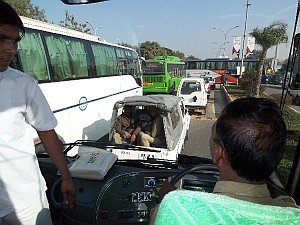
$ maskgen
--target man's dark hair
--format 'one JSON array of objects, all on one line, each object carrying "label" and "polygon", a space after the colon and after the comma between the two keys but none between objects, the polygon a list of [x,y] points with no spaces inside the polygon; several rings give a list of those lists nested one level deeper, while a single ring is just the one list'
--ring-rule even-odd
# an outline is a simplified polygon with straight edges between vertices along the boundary
[{"label": "man's dark hair", "polygon": [[286,140],[286,127],[279,108],[277,104],[270,99],[262,98],[242,98],[233,101],[225,107],[216,123],[216,135],[215,142],[224,147],[232,168],[237,172],[238,176],[242,177],[250,181],[262,181],[272,174],[278,165],[282,157],[285,148]]},{"label": "man's dark hair", "polygon": [[3,25],[10,25],[18,28],[21,34],[21,36],[24,36],[25,32],[24,26],[20,18],[15,10],[8,4],[2,0],[0,0],[0,26]]}]

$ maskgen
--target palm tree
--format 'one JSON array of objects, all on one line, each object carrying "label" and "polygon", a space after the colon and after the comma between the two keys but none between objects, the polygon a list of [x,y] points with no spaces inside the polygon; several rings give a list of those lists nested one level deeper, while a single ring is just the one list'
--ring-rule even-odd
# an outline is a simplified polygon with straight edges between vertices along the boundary
[{"label": "palm tree", "polygon": [[266,59],[268,49],[274,46],[287,41],[288,38],[287,33],[287,27],[288,27],[287,23],[279,21],[275,21],[270,25],[261,29],[257,28],[254,28],[250,35],[254,37],[257,45],[260,45],[262,49],[261,52],[259,59],[258,71],[257,76],[255,82],[255,86],[253,95],[257,97],[259,96],[260,85],[262,76],[263,66]]}]

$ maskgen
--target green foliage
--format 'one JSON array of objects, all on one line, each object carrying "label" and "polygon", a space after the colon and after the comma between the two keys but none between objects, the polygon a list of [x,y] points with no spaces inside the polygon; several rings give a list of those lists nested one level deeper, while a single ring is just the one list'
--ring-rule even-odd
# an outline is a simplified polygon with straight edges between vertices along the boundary
[{"label": "green foliage", "polygon": [[82,24],[77,22],[72,14],[69,14],[68,11],[65,11],[65,19],[60,21],[59,25],[65,27],[69,29],[77,30],[78,31],[87,33],[91,33],[90,27],[89,29],[87,26],[88,24],[86,23]]},{"label": "green foliage", "polygon": [[181,59],[184,59],[185,57],[184,53],[179,51],[174,51],[170,54],[173,56],[175,56]]},{"label": "green foliage", "polygon": [[261,46],[262,47],[262,51],[260,55],[259,60],[258,71],[255,83],[254,96],[258,97],[259,95],[260,87],[260,83],[262,76],[263,65],[265,64],[268,49],[274,46],[287,41],[288,38],[287,31],[288,26],[287,23],[280,21],[275,21],[270,25],[261,29],[259,28],[254,28],[252,32],[250,32],[250,35],[254,37],[255,39],[256,44]]},{"label": "green foliage", "polygon": [[252,59],[259,59],[261,52],[260,50],[253,50],[253,54],[252,54],[247,58]]},{"label": "green foliage", "polygon": [[287,139],[286,148],[282,159],[277,169],[277,174],[284,186],[285,185],[286,185],[293,161],[296,150],[300,135],[300,113],[295,111],[291,109],[286,109],[288,110],[285,110],[283,115],[286,125],[288,133],[287,135]]},{"label": "green foliage", "polygon": [[134,49],[136,49],[137,51],[138,47],[139,46],[134,46],[130,44],[123,42],[119,43],[118,44],[118,45],[122,45],[122,46]]},{"label": "green foliage", "polygon": [[159,43],[155,42],[145,41],[147,42],[141,43],[140,48],[142,58],[143,56],[146,59],[151,59],[155,56],[156,56],[160,55],[165,56],[167,55],[167,51],[161,47]]},{"label": "green foliage", "polygon": [[187,57],[186,56],[186,60],[197,60],[200,59],[196,57],[192,55],[191,55]]},{"label": "green foliage", "polygon": [[18,14],[18,15],[46,22],[47,21],[45,13],[45,10],[41,10],[38,6],[33,5],[31,2],[31,0],[3,0],[12,6],[16,11]]},{"label": "green foliage", "polygon": [[181,58],[179,59],[183,59],[185,58],[184,53],[183,53],[179,51],[174,51],[168,48],[164,47],[162,47],[159,43],[155,42],[146,41],[146,42],[140,44],[140,50],[141,56],[145,58],[146,59],[152,59],[156,56],[167,56],[167,55],[171,56],[175,56]]},{"label": "green foliage", "polygon": [[287,30],[288,26],[287,23],[280,21],[275,21],[270,25],[261,29],[257,28],[257,27],[253,29],[253,31],[249,34],[254,37],[255,37],[255,40],[256,44],[260,45],[263,49],[268,49],[273,46],[287,41],[288,37],[287,34]]},{"label": "green foliage", "polygon": [[299,132],[300,130],[300,113],[290,109],[284,112],[283,116],[285,120],[287,128],[287,130],[291,131],[295,131]]},{"label": "green foliage", "polygon": [[[244,90],[247,96],[255,96],[255,90],[257,79],[257,71],[255,70],[246,70],[243,75],[242,78],[239,79],[239,84],[241,88],[242,89]],[[264,86],[260,86],[260,94],[262,94],[264,92],[265,88]]]},{"label": "green foliage", "polygon": [[236,86],[226,86],[226,90],[228,94],[234,98],[239,98],[246,97],[247,95],[246,91],[242,89],[240,88],[242,87]]}]

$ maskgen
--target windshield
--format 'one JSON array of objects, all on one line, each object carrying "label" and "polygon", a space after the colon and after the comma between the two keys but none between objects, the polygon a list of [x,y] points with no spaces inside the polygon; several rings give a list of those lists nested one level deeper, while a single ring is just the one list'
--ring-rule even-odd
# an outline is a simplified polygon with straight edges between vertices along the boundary
[{"label": "windshield", "polygon": [[186,81],[182,84],[181,93],[182,94],[191,94],[192,92],[201,91],[201,84],[200,82],[192,81]]},{"label": "windshield", "polygon": [[[296,191],[295,184],[289,181],[290,171],[297,167],[293,165],[300,134],[300,72],[296,71],[299,65],[300,48],[299,41],[294,42],[294,37],[300,32],[297,18],[298,0],[275,1],[271,0],[245,0],[241,1],[207,0],[167,0],[161,1],[119,0],[111,0],[100,3],[77,5],[67,5],[58,0],[46,1],[6,0],[19,10],[19,14],[24,16],[23,20],[26,28],[25,37],[20,41],[17,53],[13,61],[20,70],[39,80],[39,84],[57,119],[58,123],[56,130],[63,143],[72,143],[79,139],[108,141],[114,104],[129,96],[137,96],[190,94],[196,91],[207,92],[207,98],[200,107],[195,104],[201,99],[191,98],[182,105],[176,116],[170,117],[163,129],[169,129],[168,141],[179,151],[173,154],[171,159],[177,159],[178,153],[211,159],[210,146],[209,142],[213,125],[217,121],[226,105],[232,100],[246,96],[265,97],[275,100],[280,106],[288,132],[285,151],[282,160],[276,169],[276,173],[282,185]],[[178,139],[174,140],[171,132],[174,122],[180,117],[189,132],[189,137],[178,128]],[[139,153],[135,154],[125,150],[121,153],[125,156],[151,158],[154,154]],[[160,153],[161,158],[166,158],[174,152]],[[202,76],[210,77],[200,82],[195,81]],[[31,7],[24,11],[24,5],[28,3]],[[182,79],[190,79],[194,81],[186,81],[181,85]],[[94,1],[80,0],[85,3]],[[191,116],[189,121],[184,115]],[[39,19],[39,23],[32,22]],[[136,138],[135,143],[141,139]],[[120,109],[118,115],[122,113]]]},{"label": "windshield", "polygon": [[165,72],[164,64],[161,62],[145,62],[145,64],[144,64],[142,69],[144,74],[164,74]]}]

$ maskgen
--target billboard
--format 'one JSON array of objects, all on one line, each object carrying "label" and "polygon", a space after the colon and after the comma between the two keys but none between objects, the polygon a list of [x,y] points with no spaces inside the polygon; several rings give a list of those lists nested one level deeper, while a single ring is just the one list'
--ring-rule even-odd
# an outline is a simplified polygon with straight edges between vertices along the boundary
[{"label": "billboard", "polygon": [[233,39],[233,43],[232,56],[233,60],[235,58],[239,58],[240,51],[241,41],[241,36],[234,36]]},{"label": "billboard", "polygon": [[248,36],[247,41],[246,55],[245,58],[249,57],[252,53],[253,55],[253,51],[255,48],[255,38],[251,36]]}]

